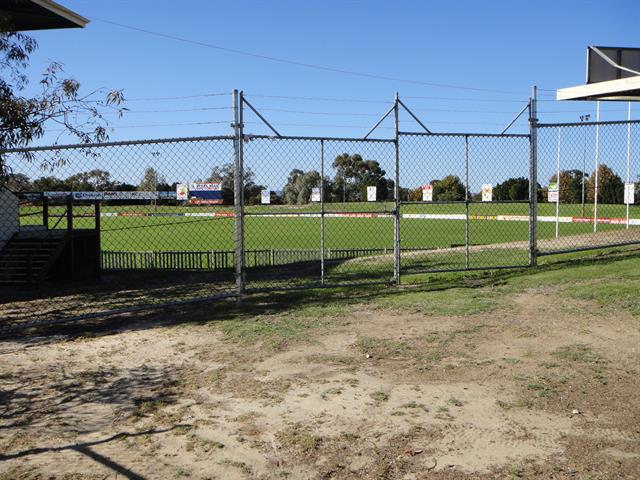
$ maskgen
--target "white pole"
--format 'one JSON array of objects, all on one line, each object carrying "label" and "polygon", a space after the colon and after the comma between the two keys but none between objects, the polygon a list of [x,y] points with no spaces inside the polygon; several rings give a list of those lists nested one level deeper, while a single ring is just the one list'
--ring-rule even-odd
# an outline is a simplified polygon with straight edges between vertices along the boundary
[{"label": "white pole", "polygon": [[599,164],[599,131],[600,111],[600,103],[598,100],[596,103],[597,108],[596,113],[596,132],[595,155],[595,173],[594,196],[594,224],[593,231],[597,233],[597,222],[598,192],[599,192],[598,185],[599,174],[598,170]]},{"label": "white pole", "polygon": [[555,237],[558,238],[559,236],[559,214],[560,192],[560,156],[561,134],[561,127],[558,127],[557,148],[557,158],[556,181],[557,190],[556,205],[556,210],[555,233]]},{"label": "white pole", "polygon": [[[627,169],[626,174],[625,191],[630,181],[630,168],[631,150],[631,146],[630,142],[631,138],[631,123],[628,124],[627,139]],[[626,228],[629,229],[630,210],[630,206],[629,202],[626,202]],[[631,122],[631,102],[628,102],[628,121]]]}]

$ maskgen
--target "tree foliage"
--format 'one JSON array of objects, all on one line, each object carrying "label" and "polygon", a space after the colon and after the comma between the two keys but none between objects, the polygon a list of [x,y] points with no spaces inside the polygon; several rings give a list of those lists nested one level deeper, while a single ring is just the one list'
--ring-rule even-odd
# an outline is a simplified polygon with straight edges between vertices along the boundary
[{"label": "tree foliage", "polygon": [[163,176],[159,176],[158,172],[152,167],[146,168],[142,179],[138,187],[138,191],[153,191],[162,190],[159,185],[166,185],[166,181]]},{"label": "tree foliage", "polygon": [[333,167],[336,171],[335,180],[334,178],[332,201],[360,201],[366,198],[366,191],[368,186],[376,186],[378,200],[387,200],[393,197],[393,181],[385,178],[386,173],[381,167],[378,161],[372,160],[364,160],[360,154],[352,154],[344,153],[334,158]]},{"label": "tree foliage", "polygon": [[557,175],[555,174],[551,176],[549,180],[550,182],[559,183],[560,195],[560,203],[575,203],[577,204],[582,202],[582,190],[583,174],[585,181],[585,189],[586,191],[587,175],[584,175],[582,171],[573,169],[575,170],[560,170],[560,178],[559,182],[556,180]]},{"label": "tree foliage", "polygon": [[106,191],[110,190],[119,191],[132,191],[136,189],[135,186],[112,179],[111,174],[107,171],[99,169],[95,169],[90,171],[77,173],[70,176],[65,179],[58,178],[50,175],[37,178],[31,181],[28,177],[22,174],[11,174],[7,176],[7,185],[10,190],[17,192],[33,191],[37,192],[54,191]]},{"label": "tree foliage", "polygon": [[320,187],[320,174],[316,171],[305,172],[299,169],[295,169],[290,172],[286,185],[284,187],[283,192],[284,202],[288,204],[307,204],[310,200],[313,187],[314,188]]},{"label": "tree foliage", "polygon": [[501,183],[497,184],[493,190],[495,200],[502,201],[510,201],[527,200],[529,197],[529,180],[524,177],[519,177],[515,178],[510,178]]},{"label": "tree foliage", "polygon": [[[604,164],[598,165],[598,202],[608,204],[619,204],[623,203],[624,197],[624,182],[611,168]],[[594,203],[596,180],[596,175],[594,171],[586,183],[587,202]]]},{"label": "tree foliage", "polygon": [[[222,184],[223,198],[225,204],[234,204],[234,193],[235,171],[234,163],[230,162],[213,168],[210,175],[206,181],[211,182],[219,182]],[[243,176],[244,196],[245,203],[251,205],[260,203],[261,199],[261,192],[264,187],[255,183],[255,176],[253,172],[250,168],[245,168]]]},{"label": "tree foliage", "polygon": [[449,175],[440,180],[434,180],[431,182],[433,186],[433,199],[439,201],[459,201],[465,199],[465,189],[464,185],[458,176],[453,175]]},{"label": "tree foliage", "polygon": [[[0,15],[0,150],[27,146],[33,141],[43,136],[48,126],[55,126],[73,137],[80,143],[100,142],[108,139],[107,122],[104,116],[105,111],[113,111],[121,115],[127,109],[120,107],[124,99],[122,92],[100,89],[87,93],[81,93],[79,82],[72,78],[65,78],[62,64],[54,61],[45,69],[39,82],[39,93],[31,96],[25,94],[29,79],[26,73],[30,56],[37,48],[37,43],[32,37],[12,30],[6,19]],[[5,158],[0,154],[0,180],[5,180],[10,171]],[[48,158],[43,166],[50,168],[65,162],[64,157]],[[21,153],[29,160],[34,160],[30,153]]]}]

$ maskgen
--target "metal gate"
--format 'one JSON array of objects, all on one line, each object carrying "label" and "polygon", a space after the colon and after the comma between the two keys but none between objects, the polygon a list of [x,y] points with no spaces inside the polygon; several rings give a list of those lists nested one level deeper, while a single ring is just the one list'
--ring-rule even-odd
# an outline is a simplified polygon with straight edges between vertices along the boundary
[{"label": "metal gate", "polygon": [[422,181],[426,184],[404,194],[400,207],[401,270],[403,274],[519,267],[531,264],[530,222],[533,216],[533,206],[530,200],[530,136],[525,134],[467,134],[401,133],[399,137],[402,162],[400,178],[403,185]]}]

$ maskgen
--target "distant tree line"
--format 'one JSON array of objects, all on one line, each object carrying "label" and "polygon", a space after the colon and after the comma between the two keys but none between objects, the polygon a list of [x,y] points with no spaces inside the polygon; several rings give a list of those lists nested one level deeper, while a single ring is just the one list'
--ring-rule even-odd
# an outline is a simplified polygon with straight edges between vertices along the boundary
[{"label": "distant tree line", "polygon": [[[32,180],[23,174],[11,174],[7,176],[5,185],[13,191],[175,191],[178,182],[169,183],[154,168],[149,167],[144,172],[140,182],[136,185],[114,180],[109,171],[98,169],[77,173],[63,179],[52,176],[42,176]],[[367,187],[376,186],[377,201],[393,201],[395,182],[387,177],[377,160],[364,160],[361,155],[344,153],[337,156],[332,165],[335,172],[333,178],[326,176],[323,180],[324,202],[358,202],[367,200]],[[321,187],[321,175],[317,170],[304,171],[300,169],[292,169],[281,191],[271,193],[271,204],[292,204],[299,205],[311,202],[313,189]],[[434,201],[463,201],[467,197],[473,200],[481,200],[481,194],[467,191],[459,176],[449,175],[439,179],[431,180]],[[621,204],[624,198],[624,181],[609,167],[602,163],[598,168],[598,201],[602,203]],[[514,177],[497,184],[493,188],[494,201],[526,201],[529,196],[529,180],[524,177]],[[559,181],[561,203],[581,203],[583,194],[583,172],[576,170],[562,170]],[[218,182],[222,184],[224,204],[234,204],[234,163],[227,163],[212,169],[209,176],[199,181]],[[244,172],[243,185],[246,204],[252,205],[261,203],[261,193],[266,187],[256,183],[254,172],[248,167]],[[592,203],[595,195],[595,173],[584,175],[584,192],[585,202]],[[401,200],[422,201],[422,186],[413,189],[399,188]],[[538,183],[537,190],[538,201],[547,201],[548,187],[542,187]],[[636,203],[640,203],[640,185],[637,186]],[[555,173],[549,179],[549,183],[558,183]]]},{"label": "distant tree line", "polygon": [[[332,165],[335,171],[335,177],[324,176],[323,187],[324,201],[331,202],[352,202],[365,201],[367,197],[367,187],[376,186],[376,199],[382,201],[394,199],[395,182],[385,177],[386,173],[381,167],[378,161],[372,160],[364,160],[360,154],[350,154],[344,153],[337,156]],[[293,169],[290,173],[282,192],[282,202],[289,204],[305,204],[310,202],[313,189],[321,187],[321,175],[317,170],[305,171],[298,169]]]},{"label": "distant tree line", "polygon": [[[583,179],[584,181],[584,198],[586,203],[594,203],[596,187],[596,178],[595,171],[590,174],[585,174],[579,170],[563,170],[559,172],[559,182],[556,173],[549,178],[549,183],[559,183],[559,199],[561,203],[581,203],[583,195]],[[624,200],[624,181],[608,166],[601,163],[598,167],[598,182],[597,186],[598,194],[598,202],[608,204],[621,204]],[[638,196],[636,193],[636,201],[639,201]]]}]

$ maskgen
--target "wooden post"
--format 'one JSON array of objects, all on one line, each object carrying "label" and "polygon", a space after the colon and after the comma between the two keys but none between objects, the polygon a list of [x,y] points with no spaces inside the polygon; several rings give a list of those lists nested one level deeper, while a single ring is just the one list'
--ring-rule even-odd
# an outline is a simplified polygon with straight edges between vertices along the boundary
[{"label": "wooden post", "polygon": [[42,193],[43,215],[43,226],[44,226],[46,230],[48,230],[49,220],[49,205],[48,198],[44,192]]}]

